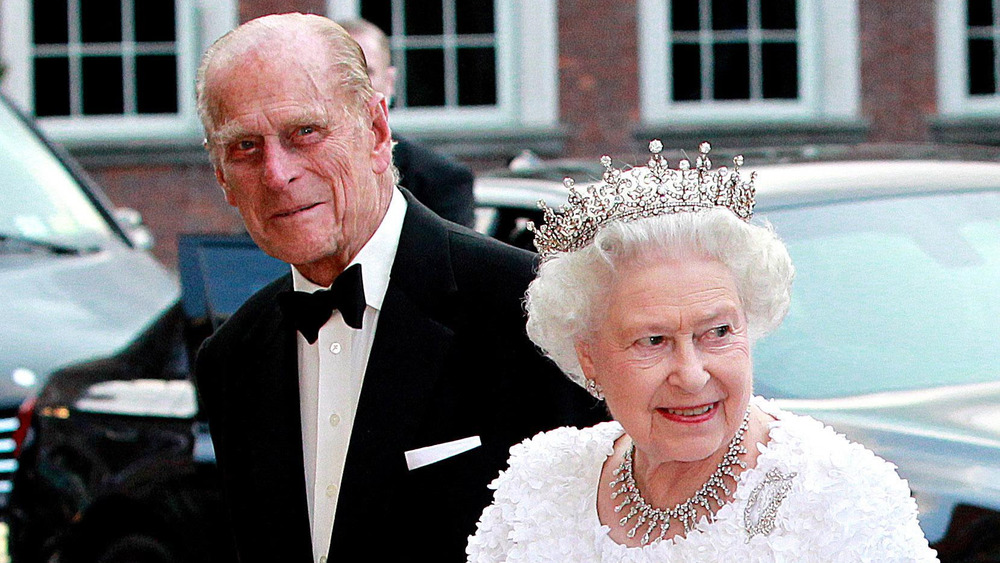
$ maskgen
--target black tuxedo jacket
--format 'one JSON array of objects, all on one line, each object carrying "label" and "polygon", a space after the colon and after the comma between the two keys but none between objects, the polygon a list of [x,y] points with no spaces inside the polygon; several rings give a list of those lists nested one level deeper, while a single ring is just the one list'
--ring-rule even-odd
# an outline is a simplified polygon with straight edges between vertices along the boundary
[{"label": "black tuxedo jacket", "polygon": [[[538,353],[525,335],[522,296],[533,275],[533,256],[438,218],[407,194],[408,209],[363,384],[345,467],[330,548],[330,561],[465,561],[464,547],[492,493],[486,486],[506,465],[510,446],[538,432],[567,424],[590,424],[606,417],[603,409]],[[292,287],[290,274],[259,291],[204,344],[197,361],[197,384],[208,418],[240,558],[244,562],[304,562],[312,560],[301,439],[295,331],[276,305],[275,295]],[[404,451],[480,435],[482,447],[408,472]]]},{"label": "black tuxedo jacket", "polygon": [[471,227],[474,225],[474,175],[467,167],[418,143],[396,136],[396,144],[393,151],[393,161],[400,173],[400,185],[409,190],[416,199],[442,217],[459,224]]}]

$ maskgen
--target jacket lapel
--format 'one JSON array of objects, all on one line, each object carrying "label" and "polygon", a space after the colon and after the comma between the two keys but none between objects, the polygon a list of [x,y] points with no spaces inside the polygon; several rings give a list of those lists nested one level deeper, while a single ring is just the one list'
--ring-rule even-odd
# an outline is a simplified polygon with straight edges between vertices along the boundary
[{"label": "jacket lapel", "polygon": [[448,326],[453,313],[448,307],[454,304],[446,297],[455,291],[448,249],[448,233],[441,221],[404,191],[409,204],[366,372],[347,457],[331,544],[331,554],[357,543],[360,538],[373,533],[384,538],[385,531],[377,525],[389,507],[402,501],[400,490],[408,473],[403,452],[426,444],[413,444],[413,437],[429,404],[429,397],[451,347],[453,332]]},{"label": "jacket lapel", "polygon": [[[295,330],[272,301],[272,308],[247,333],[243,374],[237,373],[238,381],[233,381],[235,401],[229,406],[234,420],[249,430],[237,434],[246,437],[246,441],[230,449],[239,456],[235,470],[250,472],[245,484],[250,490],[242,491],[255,500],[259,520],[266,523],[268,540],[260,545],[280,546],[280,555],[294,561],[312,560],[312,554],[304,476]],[[286,289],[291,289],[290,275]]]}]

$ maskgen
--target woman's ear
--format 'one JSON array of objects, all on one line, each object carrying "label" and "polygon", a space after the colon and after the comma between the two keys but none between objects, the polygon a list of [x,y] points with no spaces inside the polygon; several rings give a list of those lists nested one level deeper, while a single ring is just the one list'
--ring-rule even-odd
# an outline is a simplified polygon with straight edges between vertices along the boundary
[{"label": "woman's ear", "polygon": [[590,346],[589,342],[585,340],[579,340],[575,342],[575,348],[579,363],[585,377],[592,379],[593,377],[594,370]]}]

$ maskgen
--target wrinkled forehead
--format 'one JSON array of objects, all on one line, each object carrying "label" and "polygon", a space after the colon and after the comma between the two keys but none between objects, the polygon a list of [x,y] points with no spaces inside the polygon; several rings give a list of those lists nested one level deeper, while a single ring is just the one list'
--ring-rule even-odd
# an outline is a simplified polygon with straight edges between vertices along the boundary
[{"label": "wrinkled forehead", "polygon": [[295,32],[287,36],[264,34],[257,37],[237,37],[214,57],[205,74],[205,93],[207,105],[217,128],[233,116],[255,108],[276,104],[310,107],[314,110],[340,105],[341,96],[336,67],[330,63],[328,51],[314,35]]}]

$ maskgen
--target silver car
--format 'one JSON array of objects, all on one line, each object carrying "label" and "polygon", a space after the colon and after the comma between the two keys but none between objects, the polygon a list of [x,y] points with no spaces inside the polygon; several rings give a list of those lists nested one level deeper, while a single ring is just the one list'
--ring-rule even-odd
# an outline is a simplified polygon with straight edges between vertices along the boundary
[{"label": "silver car", "polygon": [[[777,400],[783,408],[817,417],[896,464],[917,498],[924,532],[945,560],[1000,560],[1000,153],[981,151],[973,154],[935,147],[855,147],[847,150],[805,149],[812,155],[772,153],[764,156],[779,163],[756,166],[758,194],[755,222],[770,222],[790,251],[797,270],[790,313],[781,327],[758,344],[754,352],[756,393]],[[517,229],[539,216],[534,200],[545,199],[551,206],[565,200],[566,189],[538,164],[518,174],[485,175],[476,181],[482,231],[510,239],[492,228]],[[600,178],[600,167],[569,170],[580,181]],[[747,168],[762,159],[747,153]],[[717,165],[729,160],[712,152]]]}]

